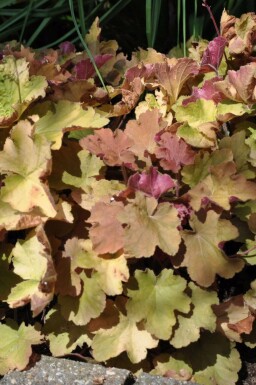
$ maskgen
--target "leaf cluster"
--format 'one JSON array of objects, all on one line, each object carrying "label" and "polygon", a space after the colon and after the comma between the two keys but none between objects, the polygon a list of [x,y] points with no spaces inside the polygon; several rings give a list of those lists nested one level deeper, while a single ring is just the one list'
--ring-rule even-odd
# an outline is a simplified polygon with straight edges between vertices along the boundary
[{"label": "leaf cluster", "polygon": [[[0,200],[1,271],[0,277],[1,315],[0,338],[5,341],[0,350],[0,375],[14,369],[24,370],[33,354],[30,346],[45,343],[53,356],[66,356],[75,351],[111,365],[145,370],[177,379],[192,380],[204,385],[236,384],[241,363],[235,343],[243,343],[250,347],[255,347],[256,283],[253,279],[256,243],[256,125],[254,39],[256,24],[256,14],[246,14],[237,19],[224,11],[221,20],[221,35],[209,42],[201,41],[190,49],[190,58],[170,58],[151,49],[135,52],[130,60],[120,53],[116,41],[101,41],[98,18],[93,24],[85,40],[107,86],[104,90],[86,52],[77,52],[73,43],[63,42],[58,50],[49,49],[38,52],[18,44],[10,43],[4,47],[0,64],[0,169],[1,177]],[[237,285],[242,276],[244,285]]]}]

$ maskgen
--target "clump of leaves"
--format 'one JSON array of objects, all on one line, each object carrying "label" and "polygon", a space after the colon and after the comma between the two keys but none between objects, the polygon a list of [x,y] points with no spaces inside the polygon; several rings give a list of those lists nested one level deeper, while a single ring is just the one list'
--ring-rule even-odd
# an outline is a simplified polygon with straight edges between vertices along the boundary
[{"label": "clump of leaves", "polygon": [[[255,63],[252,50],[255,26],[255,14],[248,14],[235,21],[224,11],[221,22],[221,35],[210,42],[204,51],[199,43],[190,50],[190,57],[181,59],[169,58],[151,49],[134,53],[130,61],[119,51],[116,42],[100,42],[100,29],[96,20],[85,40],[94,56],[107,87],[103,89],[85,52],[77,52],[71,43],[63,43],[59,49],[35,52],[30,48],[9,43],[3,50],[0,65],[0,88],[6,91],[1,95],[0,207],[1,255],[0,294],[2,299],[0,334],[6,342],[0,349],[0,374],[26,367],[32,354],[31,345],[46,343],[54,356],[68,355],[75,350],[91,356],[98,361],[125,367],[128,358],[130,368],[140,365],[153,373],[210,385],[236,384],[241,363],[235,343],[244,343],[250,347],[256,346],[255,335],[256,286],[251,273],[256,261],[256,188]],[[242,274],[246,276],[245,284],[234,294],[237,278]]]}]

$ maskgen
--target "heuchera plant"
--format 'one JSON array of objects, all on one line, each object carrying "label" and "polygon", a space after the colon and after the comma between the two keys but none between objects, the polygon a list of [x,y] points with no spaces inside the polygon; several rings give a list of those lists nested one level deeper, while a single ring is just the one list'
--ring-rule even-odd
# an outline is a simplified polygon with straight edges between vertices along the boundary
[{"label": "heuchera plant", "polygon": [[187,58],[170,58],[151,49],[137,51],[129,61],[118,49],[116,41],[100,41],[100,30],[97,19],[85,38],[107,86],[103,89],[85,52],[77,52],[71,43],[63,43],[58,50],[35,51],[12,42],[2,47],[0,66],[0,168],[1,174],[0,207],[1,265],[0,276],[1,317],[0,332],[0,375],[14,369],[24,370],[33,354],[31,345],[46,344],[53,356],[80,354],[110,365],[139,369],[177,379],[192,380],[204,385],[234,385],[242,364],[235,343],[243,343],[251,348],[256,346],[256,282],[252,276],[256,259],[256,80],[255,43],[256,15],[249,13],[237,19],[224,11],[221,19],[220,36],[212,40],[205,49],[205,41],[193,45]]}]

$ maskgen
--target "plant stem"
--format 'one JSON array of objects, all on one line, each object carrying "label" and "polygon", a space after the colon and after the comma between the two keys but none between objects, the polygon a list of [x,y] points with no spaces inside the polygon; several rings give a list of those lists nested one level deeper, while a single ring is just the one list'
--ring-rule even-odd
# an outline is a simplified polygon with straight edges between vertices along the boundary
[{"label": "plant stem", "polygon": [[220,32],[215,19],[213,14],[211,10],[211,7],[208,5],[207,0],[203,0],[202,6],[206,8],[209,13],[211,19],[212,19],[217,35],[220,36]]}]

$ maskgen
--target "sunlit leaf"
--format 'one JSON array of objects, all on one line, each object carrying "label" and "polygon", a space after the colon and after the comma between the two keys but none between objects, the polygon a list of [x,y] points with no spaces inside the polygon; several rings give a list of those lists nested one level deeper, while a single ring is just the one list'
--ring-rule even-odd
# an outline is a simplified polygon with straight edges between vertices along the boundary
[{"label": "sunlit leaf", "polygon": [[47,87],[47,80],[42,76],[29,76],[29,64],[26,59],[22,58],[16,60],[14,56],[7,56],[1,61],[0,68],[0,127],[4,127],[9,126],[18,119],[31,102],[41,96],[45,96],[45,90]]},{"label": "sunlit leaf", "polygon": [[66,131],[88,128],[100,128],[108,123],[109,121],[106,117],[102,116],[91,107],[88,107],[85,111],[79,103],[70,102],[66,100],[63,100],[54,105],[54,111],[48,111],[47,114],[42,117],[36,122],[35,127],[35,132],[36,136],[45,136],[48,140],[52,142],[52,149],[56,150],[60,148],[63,135]]},{"label": "sunlit leaf", "polygon": [[135,277],[138,282],[139,290],[128,290],[128,295],[130,299],[127,304],[128,315],[138,322],[145,319],[145,329],[157,338],[166,340],[170,338],[172,332],[172,328],[176,322],[175,310],[186,314],[190,308],[190,299],[184,292],[186,287],[186,283],[184,279],[174,275],[172,270],[163,269],[159,276],[155,276],[152,270],[140,271],[138,269],[135,273]]},{"label": "sunlit leaf", "polygon": [[168,203],[160,203],[159,206],[156,199],[152,197],[146,197],[141,193],[136,193],[136,200],[130,202],[118,216],[119,221],[126,225],[124,234],[125,240],[124,248],[129,257],[149,257],[153,255],[157,245],[165,252],[170,255],[175,255],[178,249],[181,238],[177,227],[179,226],[180,222],[176,208]]},{"label": "sunlit leaf", "polygon": [[3,151],[0,152],[0,169],[1,173],[6,174],[4,187],[1,188],[1,200],[10,204],[13,209],[23,213],[32,211],[35,207],[39,208],[45,216],[54,217],[56,214],[52,197],[47,186],[43,180],[50,171],[50,162],[51,156],[49,143],[43,136],[33,137],[33,126],[27,121],[21,121],[11,130],[11,137],[6,139]]},{"label": "sunlit leaf", "polygon": [[148,331],[139,329],[133,318],[126,317],[120,313],[120,319],[118,325],[106,330],[107,329],[101,329],[95,332],[95,336],[92,343],[93,357],[98,361],[105,361],[120,354],[126,350],[128,356],[132,363],[136,363],[141,361],[147,356],[147,349],[155,348],[158,344],[158,340],[154,339]]},{"label": "sunlit leaf", "polygon": [[42,336],[38,330],[36,330],[34,326],[30,325],[26,326],[24,322],[19,326],[14,322],[10,322],[9,324],[0,324],[0,336],[1,340],[0,355],[0,374],[3,375],[10,371],[15,369],[20,370],[24,370],[28,363],[29,363],[29,359],[32,353],[32,349],[31,345],[41,344],[42,340]]},{"label": "sunlit leaf", "polygon": [[[236,238],[238,235],[238,229],[232,225],[231,222],[225,219],[220,219],[218,214],[211,210],[209,210],[205,219],[201,218],[195,215],[191,216],[190,222],[191,230],[186,230],[182,231],[182,237],[185,243],[186,251],[182,265],[187,267],[190,278],[203,287],[208,287],[214,282],[216,274],[217,274],[225,278],[232,278],[237,272],[241,271],[244,265],[244,260],[237,258],[228,258],[219,246],[221,242],[230,240]],[[201,269],[197,269],[199,265]]]}]

